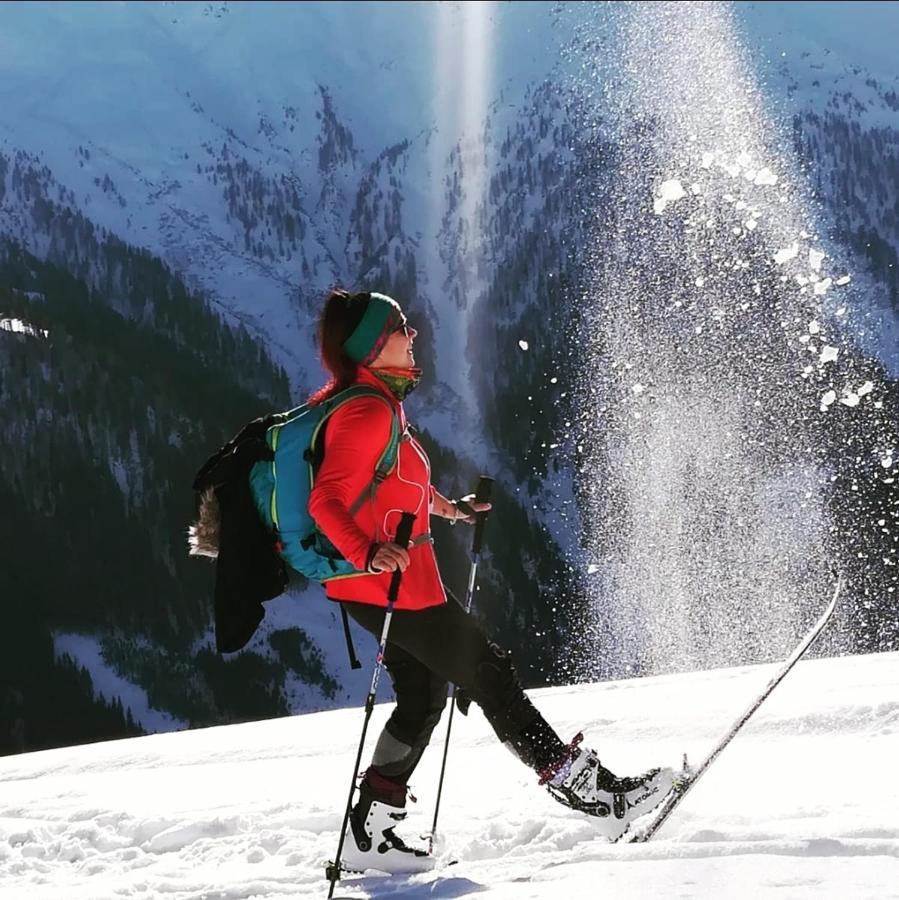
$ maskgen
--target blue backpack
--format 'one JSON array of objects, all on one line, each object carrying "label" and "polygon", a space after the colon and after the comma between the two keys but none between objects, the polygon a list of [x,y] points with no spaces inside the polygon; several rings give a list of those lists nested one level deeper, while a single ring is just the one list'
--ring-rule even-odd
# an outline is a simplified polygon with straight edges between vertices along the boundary
[{"label": "blue backpack", "polygon": [[[187,533],[190,556],[212,558],[216,563],[213,601],[217,650],[224,653],[237,652],[251,639],[265,615],[264,603],[282,594],[289,583],[287,565],[311,579],[322,581],[363,574],[351,566],[316,526],[306,508],[317,471],[323,457],[322,431],[329,417],[346,402],[361,396],[375,396],[390,407],[392,424],[389,441],[378,460],[371,482],[350,509],[354,514],[376,490],[396,464],[400,436],[399,421],[388,398],[371,387],[356,384],[316,406],[304,405],[285,413],[271,414],[246,424],[239,433],[206,461],[193,481],[198,517]],[[344,608],[340,603],[351,666],[358,668]]]},{"label": "blue backpack", "polygon": [[367,500],[373,498],[378,488],[396,464],[400,436],[399,420],[388,398],[376,389],[362,385],[354,385],[315,406],[304,405],[275,416],[263,436],[272,457],[256,461],[249,473],[250,489],[260,518],[274,536],[279,554],[293,569],[311,579],[322,582],[364,574],[353,567],[318,529],[307,508],[316,473],[323,457],[322,431],[331,415],[348,402],[358,397],[369,396],[382,400],[391,411],[391,430],[388,442],[379,458],[371,481],[348,510],[353,516]]}]

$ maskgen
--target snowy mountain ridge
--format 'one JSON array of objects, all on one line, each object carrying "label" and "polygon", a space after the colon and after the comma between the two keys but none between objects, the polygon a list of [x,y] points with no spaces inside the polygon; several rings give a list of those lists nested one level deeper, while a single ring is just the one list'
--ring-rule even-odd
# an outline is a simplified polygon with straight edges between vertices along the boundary
[{"label": "snowy mountain ridge", "polygon": [[[20,148],[39,158],[68,189],[67,199],[116,236],[158,253],[236,315],[257,325],[296,379],[308,389],[317,378],[306,330],[321,292],[329,283],[367,274],[376,252],[388,270],[394,263],[398,193],[392,195],[393,235],[373,234],[367,247],[351,229],[361,200],[376,204],[368,215],[381,221],[377,195],[369,197],[382,158],[395,157],[395,148],[421,139],[449,154],[457,135],[436,136],[429,116],[431,83],[419,76],[435,40],[453,40],[454,30],[464,25],[466,12],[438,13],[448,37],[434,36],[434,15],[427,4],[407,4],[404,12],[362,4],[286,8],[269,4],[222,4],[219,8],[196,2],[175,7],[83,4],[77,13],[48,4],[25,10],[4,10],[3,28],[19,47],[40,45],[44,54],[7,56],[6,112],[0,127],[7,153]],[[427,196],[425,184],[442,193],[444,160],[437,171],[427,171],[434,154],[419,144],[402,164],[409,168],[402,194]],[[373,66],[370,55],[345,56],[336,67],[322,49],[339,44],[340,33],[355,34],[362,28],[379,49]],[[90,46],[117,47],[103,62],[114,75],[107,78]],[[419,217],[406,231],[420,241],[426,234],[426,222]],[[426,40],[406,44],[407,31],[420,31]],[[234,59],[242,59],[250,72],[234,68]],[[434,301],[442,285],[428,287]],[[352,87],[364,81],[364,95]]]},{"label": "snowy mountain ridge", "polygon": [[[429,376],[408,406],[445,455],[443,469],[471,482],[478,469],[496,474],[514,502],[503,516],[516,540],[485,579],[503,601],[485,609],[484,616],[535,643],[552,628],[556,600],[577,591],[557,576],[562,567],[574,581],[583,573],[570,409],[580,362],[570,339],[571,312],[591,298],[581,286],[589,244],[604,199],[591,180],[608,155],[596,119],[605,85],[590,83],[591,31],[579,25],[609,8],[559,4],[80,4],[4,5],[0,17],[0,232],[91,282],[116,280],[96,259],[96,247],[113,239],[146,249],[258,338],[289,375],[293,401],[322,380],[311,338],[322,293],[334,283],[384,289],[409,302]],[[815,33],[816,18],[797,7],[781,22],[768,4],[736,5],[755,24],[746,41],[769,41],[768,89],[781,116],[797,115],[797,154],[821,180],[818,198],[861,265],[875,231],[882,264],[870,277],[881,296],[864,300],[888,324],[897,320],[890,299],[890,262],[899,246],[894,213],[895,183],[886,180],[876,203],[867,178],[895,158],[897,112],[884,54],[871,56],[872,72],[857,64],[873,34],[862,11],[856,28]],[[308,631],[345,689],[340,640],[318,595]],[[146,459],[118,450],[106,461],[128,502]],[[292,684],[290,705],[325,702],[314,690]],[[255,646],[268,661],[280,660],[267,624]],[[887,326],[877,326],[883,360],[899,366]],[[272,617],[282,627],[305,619],[286,602]],[[530,596],[526,606],[508,582],[519,575]],[[113,308],[136,315],[131,297],[113,298]],[[196,645],[210,646],[209,631],[199,632]],[[836,32],[844,37],[838,50],[828,46]]]},{"label": "snowy mountain ridge", "polygon": [[[18,46],[28,45],[40,20],[44,57],[8,56],[7,112],[0,123],[8,169],[22,150],[30,167],[42,173],[43,190],[125,241],[151,249],[264,339],[297,386],[306,391],[320,378],[308,334],[322,290],[337,281],[379,279],[417,291],[446,338],[434,347],[440,374],[463,397],[468,381],[449,360],[465,355],[466,321],[458,315],[484,289],[469,278],[481,265],[496,268],[510,252],[496,247],[480,263],[473,244],[499,198],[486,185],[509,169],[491,147],[522,114],[523,85],[538,83],[554,65],[552,53],[532,66],[508,98],[483,104],[492,121],[484,135],[484,206],[476,222],[471,167],[456,156],[455,139],[428,115],[441,110],[441,87],[411,73],[429,70],[423,51],[443,46],[425,4],[406,5],[414,20],[404,24],[430,37],[414,46],[402,44],[395,13],[345,3],[340,12],[307,5],[303,16],[265,6],[182,4],[177,9],[86,6],[78,17],[51,5],[35,5],[40,15],[5,9],[5,30]],[[792,104],[819,112],[835,103],[842,115],[878,115],[877,125],[895,128],[896,112],[888,103],[892,94],[860,66],[838,58],[808,33],[780,27],[785,57],[771,64]],[[341,60],[339,71],[321,56],[322,35],[362,28],[394,36],[384,44],[376,78],[363,78],[364,60]],[[17,196],[14,184],[0,210],[5,227],[41,257],[49,251],[40,222],[29,223],[29,198]],[[506,42],[529,24],[532,32],[549,7],[532,3],[533,12],[497,10]],[[264,58],[259,48],[270,32],[276,15],[283,34],[301,42],[295,53],[305,61],[301,72],[287,62],[292,51],[276,42]],[[104,62],[116,75],[103,76],[96,57],[78,48],[111,44],[122,47]],[[54,68],[64,39],[74,45],[64,78]],[[228,56],[254,60],[249,82],[237,76]],[[770,13],[754,9],[744,12],[756,29],[772,28]],[[545,150],[555,156],[570,144],[562,133]],[[439,27],[458,28],[465,15],[457,10]],[[351,86],[362,77],[367,85],[365,100]],[[507,243],[517,231],[501,219]],[[814,78],[822,59],[829,60],[829,71]],[[139,25],[140,45],[127,36]],[[162,67],[148,78],[141,66]],[[558,17],[543,35],[550,40]],[[512,80],[497,74],[500,86]]]}]

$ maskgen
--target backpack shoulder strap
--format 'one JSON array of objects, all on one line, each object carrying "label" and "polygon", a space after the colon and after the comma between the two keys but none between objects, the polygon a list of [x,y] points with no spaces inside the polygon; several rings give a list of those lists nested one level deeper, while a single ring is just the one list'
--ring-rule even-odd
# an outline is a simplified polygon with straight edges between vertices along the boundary
[{"label": "backpack shoulder strap", "polygon": [[396,465],[399,444],[401,436],[399,418],[390,400],[381,392],[374,388],[363,385],[353,385],[329,400],[330,407],[322,417],[312,437],[311,444],[313,451],[320,431],[329,417],[344,404],[359,397],[366,396],[376,397],[387,405],[391,413],[391,429],[387,444],[378,459],[372,480],[364,489],[349,509],[350,515],[355,515],[367,499],[373,499],[377,489]]},{"label": "backpack shoulder strap", "polygon": [[378,460],[372,480],[368,486],[362,491],[357,499],[349,508],[349,514],[353,517],[367,500],[373,501],[377,490],[396,465],[400,438],[399,418],[394,412],[392,416],[390,437],[386,446]]}]

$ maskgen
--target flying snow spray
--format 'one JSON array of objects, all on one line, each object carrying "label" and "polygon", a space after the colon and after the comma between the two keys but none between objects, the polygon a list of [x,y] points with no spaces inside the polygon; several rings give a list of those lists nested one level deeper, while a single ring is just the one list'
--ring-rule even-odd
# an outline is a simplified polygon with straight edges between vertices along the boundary
[{"label": "flying snow spray", "polygon": [[[833,581],[832,563],[845,528],[834,519],[834,492],[854,478],[881,484],[890,474],[895,426],[882,414],[883,390],[864,370],[845,336],[852,288],[850,275],[832,252],[787,143],[769,119],[728,4],[676,3],[605,5],[592,41],[583,40],[577,53],[585,60],[578,86],[595,101],[597,176],[592,189],[593,243],[586,249],[588,277],[582,289],[579,341],[587,343],[580,396],[578,479],[589,556],[594,676],[657,672],[761,661],[784,655],[819,608]],[[864,436],[850,418],[867,409]]]}]

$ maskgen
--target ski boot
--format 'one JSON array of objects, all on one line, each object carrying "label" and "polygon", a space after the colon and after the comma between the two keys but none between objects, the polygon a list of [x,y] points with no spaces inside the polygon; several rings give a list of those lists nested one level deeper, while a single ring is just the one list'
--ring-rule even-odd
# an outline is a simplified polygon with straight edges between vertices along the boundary
[{"label": "ski boot", "polygon": [[653,769],[640,776],[620,778],[601,765],[595,751],[579,747],[584,735],[578,734],[568,747],[565,755],[554,764],[540,772],[540,784],[545,785],[554,799],[568,807],[601,819],[603,832],[610,841],[617,841],[627,830],[633,821],[655,808],[669,792],[674,782],[674,772],[669,769]]},{"label": "ski boot", "polygon": [[405,806],[407,789],[369,770],[361,782],[359,800],[351,812],[348,831],[340,862],[343,868],[360,872],[373,869],[391,874],[406,874],[427,871],[435,866],[435,858],[425,850],[409,847],[394,831],[395,827],[406,818]]}]

